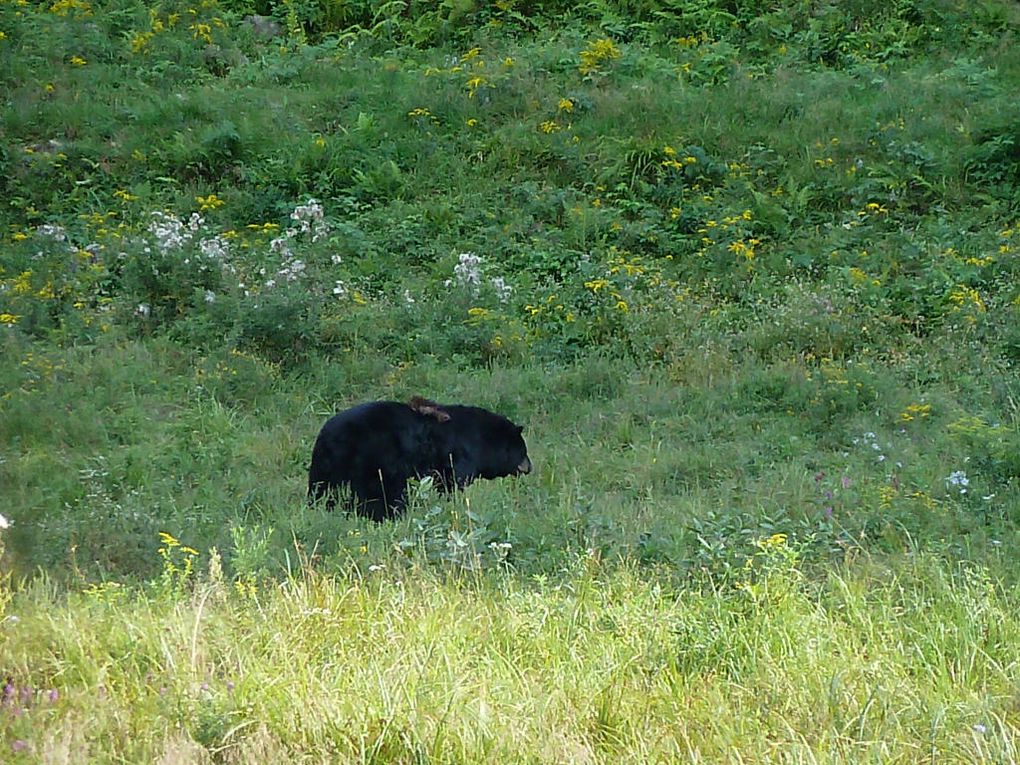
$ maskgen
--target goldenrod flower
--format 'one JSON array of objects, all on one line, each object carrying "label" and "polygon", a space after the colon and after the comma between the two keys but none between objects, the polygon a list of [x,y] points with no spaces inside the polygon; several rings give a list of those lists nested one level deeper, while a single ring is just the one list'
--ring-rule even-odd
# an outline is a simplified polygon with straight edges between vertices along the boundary
[{"label": "goldenrod flower", "polygon": [[200,206],[200,211],[214,210],[224,205],[225,201],[221,199],[214,193],[210,193],[207,197],[196,196],[196,200]]},{"label": "goldenrod flower", "polygon": [[583,75],[599,71],[600,67],[604,62],[620,58],[620,51],[612,40],[607,37],[591,42],[588,46],[580,55],[581,62],[578,69]]},{"label": "goldenrod flower", "polygon": [[469,97],[474,97],[475,93],[479,87],[481,87],[487,83],[483,77],[477,75],[466,81],[466,86],[469,91]]},{"label": "goldenrod flower", "polygon": [[931,404],[912,404],[907,406],[905,410],[900,415],[901,421],[906,422],[912,421],[916,418],[925,418],[929,416],[931,411]]}]

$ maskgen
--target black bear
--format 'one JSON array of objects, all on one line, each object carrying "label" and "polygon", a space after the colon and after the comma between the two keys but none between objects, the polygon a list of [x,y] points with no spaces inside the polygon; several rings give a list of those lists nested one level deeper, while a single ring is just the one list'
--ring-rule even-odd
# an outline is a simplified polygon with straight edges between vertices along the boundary
[{"label": "black bear", "polygon": [[432,476],[440,490],[446,492],[466,486],[479,477],[488,479],[529,473],[532,467],[522,433],[524,429],[504,417],[479,407],[439,404],[416,396],[407,404],[391,401],[365,403],[336,414],[324,424],[314,445],[309,473],[308,495],[311,502],[325,497],[327,509],[334,509],[340,487],[349,488],[351,505],[356,512],[377,521],[393,517],[403,509],[406,498],[406,483],[409,478]]}]

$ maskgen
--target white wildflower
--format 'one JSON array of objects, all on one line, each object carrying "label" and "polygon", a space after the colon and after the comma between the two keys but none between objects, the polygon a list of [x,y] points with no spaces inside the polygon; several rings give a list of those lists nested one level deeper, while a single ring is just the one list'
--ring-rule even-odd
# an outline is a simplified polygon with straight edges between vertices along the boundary
[{"label": "white wildflower", "polygon": [[318,241],[328,233],[328,227],[324,220],[324,211],[322,205],[312,197],[306,204],[297,206],[290,216],[298,225],[301,234],[311,234],[311,240],[314,242]]},{"label": "white wildflower", "polygon": [[36,227],[36,233],[40,236],[50,238],[58,242],[65,242],[67,239],[66,230],[61,226],[54,224],[44,224]]},{"label": "white wildflower", "polygon": [[471,252],[468,252],[459,254],[459,260],[454,269],[454,275],[459,285],[464,286],[470,286],[473,290],[477,290],[477,286],[480,284],[481,276],[480,271],[482,260],[479,256]]},{"label": "white wildflower", "polygon": [[209,304],[214,303],[216,299],[216,295],[214,291],[210,290],[206,290],[204,294],[204,301]]},{"label": "white wildflower", "polygon": [[955,471],[950,474],[946,480],[949,485],[955,487],[959,487],[959,494],[966,494],[969,483],[969,479],[964,471]]},{"label": "white wildflower", "polygon": [[333,289],[333,294],[339,298],[345,298],[348,292],[346,285],[341,281],[337,280]]},{"label": "white wildflower", "polygon": [[280,237],[271,240],[270,245],[271,252],[281,255],[286,259],[292,258],[293,254],[288,243],[291,237],[291,230],[289,230]]},{"label": "white wildflower", "polygon": [[504,277],[495,277],[490,280],[492,285],[500,302],[505,302],[509,299],[513,292],[513,288],[505,282]]},{"label": "white wildflower", "polygon": [[151,312],[150,306],[146,303],[141,303],[136,307],[135,311],[135,315],[139,316],[144,318],[149,316]]},{"label": "white wildflower", "polygon": [[193,214],[187,224],[182,220],[163,212],[158,211],[152,213],[148,231],[155,239],[156,247],[164,254],[181,249],[190,243],[203,223],[203,219],[197,213]]},{"label": "white wildflower", "polygon": [[290,282],[295,281],[303,275],[306,266],[303,260],[293,260],[277,272],[277,275]]},{"label": "white wildflower", "polygon": [[217,236],[201,240],[199,244],[199,248],[203,255],[211,259],[220,260],[225,260],[229,254],[229,242],[221,236]]}]

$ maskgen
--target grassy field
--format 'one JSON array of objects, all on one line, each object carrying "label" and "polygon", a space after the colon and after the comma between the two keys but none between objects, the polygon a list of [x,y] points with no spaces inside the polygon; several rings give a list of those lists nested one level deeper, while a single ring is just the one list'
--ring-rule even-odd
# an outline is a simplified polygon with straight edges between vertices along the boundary
[{"label": "grassy field", "polygon": [[[1020,730],[1018,569],[1010,552],[1020,543],[1020,44],[1020,11],[1010,2],[772,2],[417,3],[68,0],[45,4],[2,0],[0,15],[0,514],[0,758],[5,762],[1017,762]],[[523,424],[535,471],[522,479],[478,483],[449,500],[417,484],[407,514],[383,525],[307,506],[303,495],[312,440],[328,415],[359,401],[417,395],[492,408]],[[255,12],[273,17],[273,29],[244,20]]]}]

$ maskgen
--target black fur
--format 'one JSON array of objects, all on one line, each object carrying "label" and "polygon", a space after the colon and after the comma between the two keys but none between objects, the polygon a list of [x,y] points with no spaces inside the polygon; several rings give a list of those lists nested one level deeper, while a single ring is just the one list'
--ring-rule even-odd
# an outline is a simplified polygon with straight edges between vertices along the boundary
[{"label": "black fur", "polygon": [[324,497],[330,510],[336,505],[338,489],[349,488],[351,507],[358,513],[379,522],[403,511],[406,499],[406,481],[412,477],[433,476],[439,489],[443,492],[465,487],[478,477],[489,479],[531,472],[531,466],[521,428],[506,418],[482,408],[458,405],[442,405],[415,397],[409,404],[391,401],[365,403],[339,413],[324,423],[314,446],[309,474],[309,500],[316,501]]}]

